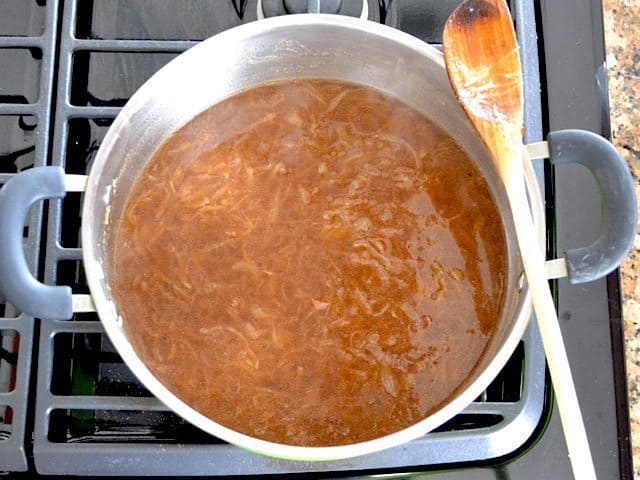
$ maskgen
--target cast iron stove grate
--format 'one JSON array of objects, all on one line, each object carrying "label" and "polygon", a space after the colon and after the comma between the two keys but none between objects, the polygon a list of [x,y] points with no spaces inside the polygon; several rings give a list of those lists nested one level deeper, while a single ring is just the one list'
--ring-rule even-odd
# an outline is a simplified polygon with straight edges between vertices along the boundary
[{"label": "cast iron stove grate", "polygon": [[[54,51],[57,22],[57,5],[55,1],[6,0],[2,6],[0,16],[0,63],[2,70],[0,77],[0,186],[15,174],[32,167],[45,165],[49,141]],[[0,470],[23,471],[28,469],[26,442],[28,438],[27,411],[34,329],[34,318],[20,312],[0,298]],[[32,208],[25,223],[23,234],[25,257],[33,274],[37,271],[43,208],[41,204]]]},{"label": "cast iron stove grate", "polygon": [[[241,475],[267,473],[341,471],[405,468],[487,460],[512,453],[525,443],[540,422],[545,395],[544,356],[536,329],[530,328],[509,364],[490,388],[461,414],[429,435],[400,447],[353,460],[313,464],[287,462],[254,455],[199,431],[172,413],[140,385],[121,360],[107,338],[95,313],[77,313],[71,321],[42,321],[40,332],[33,449],[35,468],[41,474],[103,475]],[[86,174],[110,123],[128,98],[153,72],[199,40],[236,25],[256,19],[257,1],[205,0],[93,0],[64,0],[61,26],[54,131],[51,164],[62,166],[68,174]],[[89,294],[82,267],[79,234],[82,193],[68,193],[64,200],[49,202],[44,279],[49,284],[71,285],[75,294]],[[446,16],[458,2],[371,2],[371,9],[381,18],[426,40],[437,42]],[[532,0],[518,0],[515,13],[526,64],[528,142],[541,138],[537,53]]]}]

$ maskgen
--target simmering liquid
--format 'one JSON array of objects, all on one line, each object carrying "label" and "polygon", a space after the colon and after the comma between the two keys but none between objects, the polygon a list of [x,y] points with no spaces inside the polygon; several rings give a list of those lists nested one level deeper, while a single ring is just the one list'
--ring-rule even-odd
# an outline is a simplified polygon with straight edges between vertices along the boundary
[{"label": "simmering liquid", "polygon": [[467,156],[448,134],[411,107],[370,88],[328,80],[300,80],[264,85],[239,94],[208,109],[176,132],[157,150],[135,182],[119,223],[115,243],[113,287],[126,332],[139,356],[162,383],[191,407],[229,428],[263,439],[292,445],[325,446],[357,442],[392,433],[419,421],[448,399],[476,366],[500,315],[506,286],[507,260],[502,221],[485,180]]}]

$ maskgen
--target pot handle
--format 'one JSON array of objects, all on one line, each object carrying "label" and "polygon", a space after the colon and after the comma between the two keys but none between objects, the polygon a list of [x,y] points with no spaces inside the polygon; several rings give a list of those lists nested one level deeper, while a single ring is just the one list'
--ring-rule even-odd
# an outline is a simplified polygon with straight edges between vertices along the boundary
[{"label": "pot handle", "polygon": [[636,236],[637,210],[635,186],[626,162],[610,142],[604,138],[591,132],[583,130],[559,130],[548,134],[549,157],[553,165],[573,163],[581,164],[590,170],[599,186],[601,195],[601,231],[599,237],[589,246],[567,250],[565,254],[566,267],[570,283],[577,284],[588,282],[601,278],[617,268],[629,252]]},{"label": "pot handle", "polygon": [[51,198],[63,198],[65,194],[65,173],[61,167],[48,166],[46,167],[36,167],[14,175],[0,190],[0,283],[0,291],[7,300],[21,311],[35,317],[49,319],[69,319],[73,316],[72,295],[71,287],[66,286],[49,286],[41,283],[31,274],[24,255],[22,237],[24,222],[31,206],[38,201]]}]

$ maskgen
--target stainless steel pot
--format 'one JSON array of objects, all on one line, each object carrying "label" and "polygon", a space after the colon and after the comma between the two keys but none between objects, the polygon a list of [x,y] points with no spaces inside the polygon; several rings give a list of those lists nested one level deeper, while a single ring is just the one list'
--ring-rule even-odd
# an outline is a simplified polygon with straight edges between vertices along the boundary
[{"label": "stainless steel pot", "polygon": [[[83,307],[82,296],[73,299],[69,287],[43,286],[30,275],[21,248],[22,225],[30,204],[38,200],[64,196],[65,191],[86,189],[82,217],[82,240],[85,270],[93,302],[108,335],[124,361],[147,388],[173,411],[208,433],[250,450],[274,457],[299,460],[334,460],[370,453],[406,442],[422,435],[454,416],[478,396],[501,370],[519,342],[531,315],[531,306],[522,274],[508,203],[492,161],[455,98],[445,72],[442,56],[436,49],[400,31],[358,19],[327,15],[295,15],[259,21],[230,30],[203,42],[169,63],[144,84],[121,111],[102,143],[88,178],[66,175],[57,167],[36,168],[13,177],[0,192],[0,291],[21,310],[42,319],[67,319]],[[345,446],[303,447],[278,444],[251,437],[225,427],[195,411],[166,388],[148,369],[129,341],[110,288],[113,236],[129,191],[151,154],[169,135],[206,108],[238,92],[265,82],[299,77],[321,77],[359,83],[379,89],[415,107],[452,134],[474,160],[488,180],[505,224],[509,262],[508,289],[502,317],[482,359],[454,397],[430,416],[405,429],[377,439]],[[614,269],[626,253],[635,234],[635,202],[632,182],[624,163],[608,142],[594,135],[576,131],[555,133],[548,140],[553,160],[586,162],[593,159],[596,178],[602,183],[606,227],[601,238],[585,252],[605,255],[587,261],[588,267],[557,262],[552,265],[568,268],[573,280],[592,280]],[[531,212],[516,212],[525,215],[532,214],[542,227],[543,206],[535,180],[528,169]],[[595,148],[605,153],[596,161],[590,150]]]}]

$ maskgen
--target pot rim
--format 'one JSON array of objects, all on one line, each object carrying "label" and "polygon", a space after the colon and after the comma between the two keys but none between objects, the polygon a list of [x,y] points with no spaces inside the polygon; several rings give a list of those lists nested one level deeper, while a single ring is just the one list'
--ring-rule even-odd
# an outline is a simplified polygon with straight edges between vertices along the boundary
[{"label": "pot rim", "polygon": [[[340,460],[367,454],[397,446],[422,436],[445,422],[460,412],[484,391],[505,365],[521,339],[527,326],[531,312],[531,305],[528,290],[524,289],[522,306],[505,340],[487,366],[475,380],[429,416],[402,430],[370,440],[346,445],[318,447],[293,446],[259,439],[228,428],[200,413],[180,399],[163,385],[150,371],[134,350],[123,329],[123,322],[102,284],[106,277],[103,265],[95,256],[92,249],[83,247],[83,257],[87,280],[96,310],[109,338],[127,365],[148,390],[164,404],[187,421],[208,433],[242,448],[271,457],[289,460],[319,461]],[[325,14],[301,14],[276,17],[249,23],[220,33],[198,44],[178,57],[183,63],[192,57],[197,57],[204,51],[214,51],[247,39],[265,30],[280,30],[284,32],[293,27],[321,27],[325,26],[355,30],[364,35],[380,36],[392,41],[404,48],[413,50],[429,61],[445,67],[442,54],[432,46],[408,34],[387,26],[357,18]],[[105,201],[99,196],[97,179],[101,176],[121,127],[127,123],[130,116],[147,97],[148,85],[170,65],[178,59],[174,59],[139,88],[122,110],[107,133],[100,147],[89,175],[83,208],[82,218],[89,218],[94,204],[99,201]],[[102,232],[94,232],[87,221],[82,223],[82,245],[103,244]]]}]

